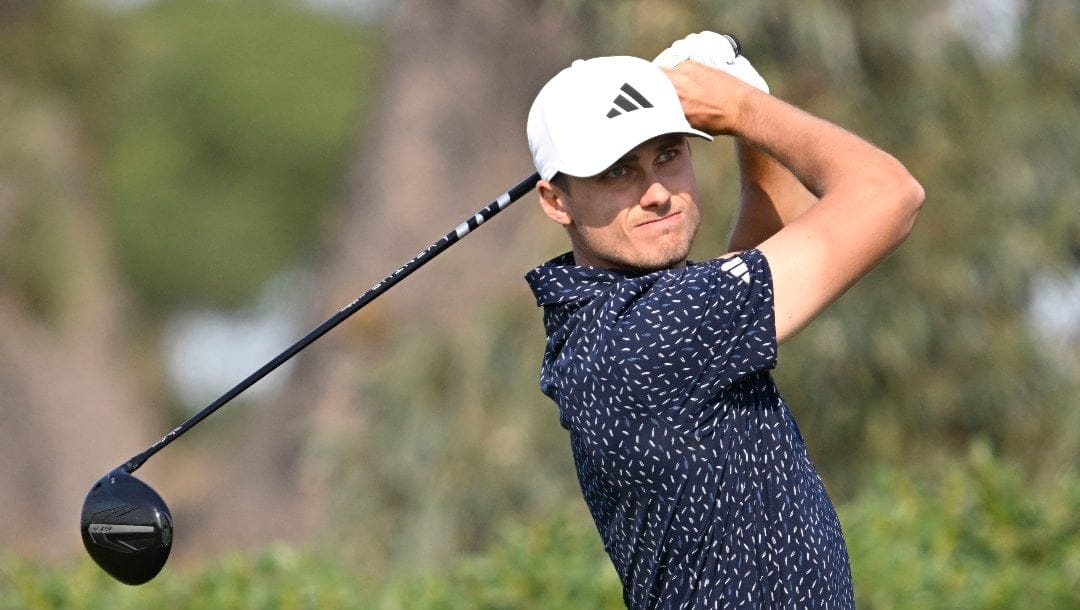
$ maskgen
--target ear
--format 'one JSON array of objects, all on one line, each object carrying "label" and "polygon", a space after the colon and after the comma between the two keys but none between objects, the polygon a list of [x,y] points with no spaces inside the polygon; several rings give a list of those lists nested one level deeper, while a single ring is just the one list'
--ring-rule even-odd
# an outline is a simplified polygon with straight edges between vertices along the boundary
[{"label": "ear", "polygon": [[567,194],[546,180],[542,180],[537,183],[537,189],[539,196],[539,203],[544,212],[554,221],[564,226],[572,223],[572,219],[566,205]]}]

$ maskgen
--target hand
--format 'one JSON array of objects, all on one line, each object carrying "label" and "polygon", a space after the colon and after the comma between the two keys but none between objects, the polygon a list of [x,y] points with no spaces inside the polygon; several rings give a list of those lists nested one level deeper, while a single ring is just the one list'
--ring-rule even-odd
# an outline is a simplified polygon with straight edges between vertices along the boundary
[{"label": "hand", "polygon": [[692,34],[674,43],[658,55],[652,62],[662,67],[673,68],[685,61],[690,60],[725,72],[769,94],[769,88],[766,82],[746,58],[739,55],[738,44],[732,36],[724,35],[709,31]]},{"label": "hand", "polygon": [[683,61],[674,68],[662,68],[676,89],[685,116],[692,127],[713,135],[739,135],[742,110],[747,103],[758,95],[767,99],[771,97],[757,88],[722,70],[693,61]]}]

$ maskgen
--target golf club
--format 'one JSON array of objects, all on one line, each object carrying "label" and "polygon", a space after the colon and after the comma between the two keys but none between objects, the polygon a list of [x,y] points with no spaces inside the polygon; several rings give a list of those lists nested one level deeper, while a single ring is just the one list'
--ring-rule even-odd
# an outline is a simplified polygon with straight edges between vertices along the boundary
[{"label": "golf club", "polygon": [[131,474],[152,456],[370,302],[534,188],[540,178],[539,174],[533,174],[508,190],[413,258],[217,399],[182,423],[155,443],[97,481],[87,494],[81,513],[81,532],[85,548],[96,563],[117,580],[130,585],[142,584],[157,576],[167,560],[173,540],[173,523],[171,514],[163,499],[151,488]]}]

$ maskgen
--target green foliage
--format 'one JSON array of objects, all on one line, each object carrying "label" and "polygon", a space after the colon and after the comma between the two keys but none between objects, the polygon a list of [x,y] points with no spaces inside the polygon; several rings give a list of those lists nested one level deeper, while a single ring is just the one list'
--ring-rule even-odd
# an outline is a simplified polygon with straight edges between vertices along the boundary
[{"label": "green foliage", "polygon": [[339,197],[346,157],[352,147],[368,91],[363,84],[372,75],[375,40],[359,24],[308,12],[284,2],[217,2],[201,1],[163,2],[125,16],[126,53],[113,98],[105,160],[107,192],[122,261],[137,290],[155,308],[171,309],[186,305],[235,306],[251,298],[266,281],[305,253],[328,205]]},{"label": "green foliage", "polygon": [[448,567],[418,575],[407,575],[389,583],[377,606],[382,610],[516,610],[520,609],[571,610],[582,608],[609,609],[624,608],[620,584],[611,563],[604,553],[598,536],[583,510],[581,514],[561,515],[528,526],[510,526],[486,553],[454,562]]},{"label": "green foliage", "polygon": [[0,5],[0,164],[0,180],[13,182],[24,212],[11,232],[19,238],[3,245],[3,271],[37,311],[62,307],[66,250],[60,230],[63,207],[81,200],[105,210],[110,234],[125,277],[154,315],[193,305],[227,307],[246,303],[268,279],[306,255],[328,207],[339,199],[346,160],[357,137],[375,66],[378,38],[363,24],[305,10],[293,2],[175,0],[113,13],[74,0],[47,0]]},{"label": "green foliage", "polygon": [[39,566],[11,555],[0,557],[0,610],[142,610],[146,608],[317,610],[352,609],[402,610],[419,609],[531,609],[622,608],[621,591],[617,578],[583,509],[559,512],[545,520],[503,527],[489,550],[476,556],[457,557],[433,570],[406,569],[378,584],[370,575],[328,555],[305,553],[279,546],[246,556],[232,553],[192,571],[169,566],[151,582],[134,588],[114,581],[88,559],[62,568]]},{"label": "green foliage", "polygon": [[985,443],[974,443],[967,462],[945,467],[935,477],[921,477],[881,468],[859,496],[840,510],[851,557],[858,607],[868,609],[979,608],[1080,608],[1080,516],[1075,509],[1080,502],[1080,478],[1061,475],[1041,486],[1033,485],[1016,466],[993,457]]},{"label": "green foliage", "polygon": [[116,582],[88,559],[70,567],[45,569],[13,556],[4,557],[0,564],[0,609],[7,610],[144,610],[148,608],[186,608],[194,610],[269,609],[339,609],[364,607],[362,600],[369,599],[358,578],[327,559],[305,555],[284,547],[276,547],[248,556],[234,554],[219,559],[192,573],[179,573],[171,566],[148,584],[133,587]]},{"label": "green foliage", "polygon": [[[1064,441],[1062,422],[1073,421],[1077,378],[1054,364],[1056,355],[1034,335],[1027,314],[1032,278],[1041,273],[1074,268],[1059,225],[1080,190],[1077,174],[1060,163],[1075,164],[1080,152],[1074,143],[1079,136],[1080,113],[1061,83],[1033,87],[1049,65],[1023,55],[989,62],[958,39],[937,41],[941,60],[931,62],[905,50],[918,47],[920,32],[915,18],[888,22],[872,3],[854,14],[864,87],[843,88],[860,109],[847,114],[825,111],[886,147],[907,163],[928,190],[926,208],[908,243],[790,347],[779,375],[828,471],[845,471],[843,455],[918,462],[922,456],[961,450],[973,435],[983,436],[1032,470],[1040,467],[1041,452],[1030,450]],[[1025,26],[1034,36],[1049,25],[1032,19]],[[890,23],[893,36],[873,36],[882,23]]]},{"label": "green foliage", "polygon": [[[483,549],[422,567],[403,566],[388,576],[374,576],[365,564],[345,562],[335,556],[276,547],[251,555],[227,555],[192,571],[170,566],[152,582],[136,588],[116,583],[88,560],[62,568],[41,567],[9,555],[0,560],[0,610],[189,608],[240,609],[255,608],[417,610],[485,610],[623,608],[618,580],[583,505],[553,507],[545,516],[505,524]],[[1018,468],[993,456],[985,444],[976,442],[967,457],[943,468],[932,478],[881,467],[862,492],[839,510],[850,552],[858,606],[864,610],[945,608],[986,609],[1071,608],[1080,606],[1080,494],[1080,478],[1073,472],[1038,486],[1025,479]]]},{"label": "green foliage", "polygon": [[71,302],[71,260],[79,250],[71,242],[72,233],[79,230],[67,210],[85,205],[91,181],[85,174],[82,136],[87,128],[81,121],[99,111],[98,92],[111,81],[109,67],[114,55],[117,33],[107,20],[78,1],[46,0],[38,2],[15,2],[0,4],[0,236],[0,278],[31,312],[45,320],[53,320]]},{"label": "green foliage", "polygon": [[396,335],[392,350],[369,338],[379,357],[362,377],[364,403],[357,406],[364,424],[361,434],[339,439],[337,446],[316,442],[321,457],[334,468],[332,479],[339,482],[338,504],[325,530],[349,559],[383,572],[399,565],[436,566],[463,551],[480,549],[491,543],[499,523],[551,510],[579,496],[566,433],[558,424],[557,407],[538,391],[539,348],[544,338],[528,303],[494,307],[484,319],[490,323],[462,336],[443,329],[417,328]]}]

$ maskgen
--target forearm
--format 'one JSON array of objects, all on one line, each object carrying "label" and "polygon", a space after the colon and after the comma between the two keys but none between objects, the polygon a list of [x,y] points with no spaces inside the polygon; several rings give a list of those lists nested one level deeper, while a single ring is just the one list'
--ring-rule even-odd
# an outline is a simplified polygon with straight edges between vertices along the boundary
[{"label": "forearm", "polygon": [[818,201],[789,170],[761,149],[741,139],[736,139],[736,149],[740,173],[741,191],[740,204],[728,243],[728,251],[746,250],[755,247],[799,216]]},{"label": "forearm", "polygon": [[[854,231],[871,231],[878,245],[895,244],[906,234],[922,199],[921,189],[902,165],[889,154],[841,128],[759,90],[719,70],[686,61],[668,72],[679,93],[685,113],[692,126],[715,135],[732,135],[757,148],[775,164],[753,154],[743,160],[751,162],[744,171],[744,200],[731,245],[738,249],[753,245],[812,210],[815,216],[828,215],[835,228],[845,227]],[[792,205],[792,209],[775,209],[774,204]],[[807,196],[820,200],[816,204]]]},{"label": "forearm", "polygon": [[795,333],[897,247],[911,231],[924,198],[923,189],[898,160],[857,136],[773,98],[766,96],[748,101],[731,131],[769,152],[795,175],[820,201],[759,246],[770,263],[773,279],[777,337],[781,342]]},{"label": "forearm", "polygon": [[691,125],[714,135],[722,134],[733,135],[754,145],[773,158],[793,174],[814,196],[821,198],[825,193],[909,176],[903,166],[890,155],[849,132],[757,89],[721,71],[691,62],[685,62],[667,72],[679,92],[685,113]]},{"label": "forearm", "polygon": [[855,135],[825,120],[809,114],[776,98],[748,88],[738,106],[737,114],[728,130],[732,134],[754,144],[786,168],[818,199],[826,195],[849,194],[856,195],[868,188],[881,187],[882,183],[909,177],[906,169],[892,156]]}]

